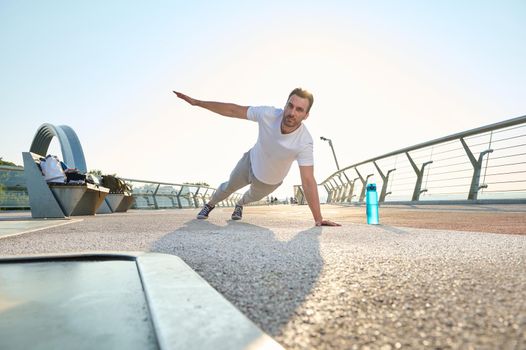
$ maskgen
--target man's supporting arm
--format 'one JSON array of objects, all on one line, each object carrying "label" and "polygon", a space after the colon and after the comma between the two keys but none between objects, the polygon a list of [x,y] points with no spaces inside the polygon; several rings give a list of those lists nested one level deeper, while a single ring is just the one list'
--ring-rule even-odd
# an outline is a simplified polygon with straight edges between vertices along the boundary
[{"label": "man's supporting arm", "polygon": [[247,119],[248,106],[241,106],[236,104],[219,102],[197,100],[179,92],[173,91],[177,96],[193,106],[197,106],[209,110],[213,112],[224,116],[242,119]]},{"label": "man's supporting arm", "polygon": [[314,174],[313,166],[299,166],[303,190],[305,194],[307,202],[312,213],[316,226],[341,226],[336,223],[329,220],[323,220],[321,212],[318,190],[317,184],[315,179]]}]

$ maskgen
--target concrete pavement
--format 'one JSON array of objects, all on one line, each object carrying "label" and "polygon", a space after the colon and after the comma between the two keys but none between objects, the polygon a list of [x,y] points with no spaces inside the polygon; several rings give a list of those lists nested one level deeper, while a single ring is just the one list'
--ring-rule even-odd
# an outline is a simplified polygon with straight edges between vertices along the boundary
[{"label": "concrete pavement", "polygon": [[288,349],[471,349],[526,349],[526,206],[438,207],[384,207],[380,211],[382,226],[366,226],[363,207],[323,206],[324,216],[342,223],[343,227],[314,227],[307,206],[280,206],[246,207],[243,222],[229,221],[231,208],[216,208],[208,221],[194,220],[197,210],[133,211],[128,213],[85,217],[79,222],[0,239],[0,255],[89,251],[153,251],[177,255],[259,327]]}]

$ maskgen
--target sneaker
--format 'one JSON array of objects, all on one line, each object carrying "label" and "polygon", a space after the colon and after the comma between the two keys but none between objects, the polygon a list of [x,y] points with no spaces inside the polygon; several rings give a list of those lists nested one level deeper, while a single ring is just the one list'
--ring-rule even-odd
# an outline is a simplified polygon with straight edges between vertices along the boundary
[{"label": "sneaker", "polygon": [[243,207],[244,206],[236,205],[233,213],[231,217],[233,221],[234,220],[238,220],[242,219],[242,215]]},{"label": "sneaker", "polygon": [[216,206],[210,206],[209,204],[205,204],[201,211],[198,213],[197,218],[198,219],[207,219],[209,214],[215,207]]}]

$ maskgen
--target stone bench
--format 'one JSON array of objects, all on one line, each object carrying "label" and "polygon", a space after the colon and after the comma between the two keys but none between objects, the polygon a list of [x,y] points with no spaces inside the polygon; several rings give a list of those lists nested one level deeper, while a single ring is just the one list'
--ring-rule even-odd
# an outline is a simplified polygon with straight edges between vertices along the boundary
[{"label": "stone bench", "polygon": [[88,183],[80,185],[75,185],[55,183],[48,184],[36,162],[41,156],[37,154],[29,152],[23,152],[24,170],[29,197],[32,217],[37,218],[62,218],[79,215],[95,215],[98,208],[103,202],[105,198],[109,193],[109,189],[93,185]]}]

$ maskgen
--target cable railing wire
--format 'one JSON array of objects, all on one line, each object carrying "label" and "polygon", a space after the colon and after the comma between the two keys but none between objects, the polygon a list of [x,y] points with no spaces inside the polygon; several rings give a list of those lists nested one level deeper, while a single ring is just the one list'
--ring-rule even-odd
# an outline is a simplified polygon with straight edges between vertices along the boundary
[{"label": "cable railing wire", "polygon": [[521,165],[526,164],[526,162],[520,162],[516,163],[510,163],[495,165],[488,166],[488,168],[494,168],[510,166]]}]

